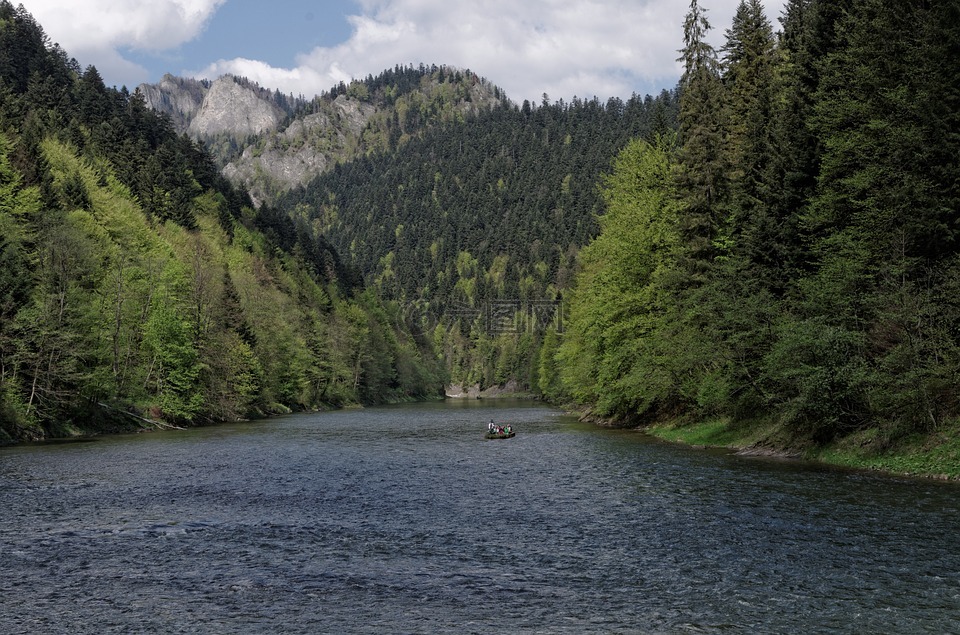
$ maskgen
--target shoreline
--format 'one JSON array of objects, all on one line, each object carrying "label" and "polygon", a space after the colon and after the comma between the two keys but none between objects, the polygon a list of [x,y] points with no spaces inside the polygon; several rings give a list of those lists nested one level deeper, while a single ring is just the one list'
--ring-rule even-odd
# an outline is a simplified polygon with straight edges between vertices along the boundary
[{"label": "shoreline", "polygon": [[751,426],[736,424],[721,418],[686,424],[672,423],[659,423],[637,428],[646,434],[665,441],[703,449],[712,448],[729,450],[738,456],[771,458],[816,463],[827,466],[844,468],[893,476],[919,478],[940,481],[960,482],[960,425],[925,435],[916,435],[895,440],[884,440],[876,429],[863,430],[819,447],[811,443],[800,446],[789,442],[785,430],[775,424]]}]

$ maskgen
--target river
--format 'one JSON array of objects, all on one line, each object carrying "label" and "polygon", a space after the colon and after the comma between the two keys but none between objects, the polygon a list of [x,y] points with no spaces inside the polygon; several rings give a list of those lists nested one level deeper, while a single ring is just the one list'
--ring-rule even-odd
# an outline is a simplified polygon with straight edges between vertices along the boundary
[{"label": "river", "polygon": [[[79,443],[20,446],[0,450],[0,633],[813,633],[960,633],[960,485],[831,469],[798,462],[750,458],[665,444],[636,432],[598,429],[535,403],[456,401],[289,416],[266,421],[108,438]],[[482,438],[489,419],[514,423],[516,438],[488,441]]]}]

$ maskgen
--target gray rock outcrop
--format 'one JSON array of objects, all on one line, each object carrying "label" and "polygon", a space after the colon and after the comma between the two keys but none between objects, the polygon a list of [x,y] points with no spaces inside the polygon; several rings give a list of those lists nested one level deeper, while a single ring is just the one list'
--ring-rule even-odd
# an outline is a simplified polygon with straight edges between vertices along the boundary
[{"label": "gray rock outcrop", "polygon": [[190,123],[187,132],[192,136],[200,138],[221,133],[230,133],[236,135],[254,135],[275,128],[284,117],[284,113],[274,105],[262,99],[253,91],[239,84],[231,77],[222,77],[212,83],[205,95],[198,111]]},{"label": "gray rock outcrop", "polygon": [[138,87],[148,107],[168,115],[179,133],[186,133],[195,138],[203,138],[225,133],[240,137],[257,134],[275,129],[285,115],[276,105],[263,98],[263,94],[239,83],[232,76],[224,76],[212,82],[175,77],[167,73],[158,84],[143,84]]}]

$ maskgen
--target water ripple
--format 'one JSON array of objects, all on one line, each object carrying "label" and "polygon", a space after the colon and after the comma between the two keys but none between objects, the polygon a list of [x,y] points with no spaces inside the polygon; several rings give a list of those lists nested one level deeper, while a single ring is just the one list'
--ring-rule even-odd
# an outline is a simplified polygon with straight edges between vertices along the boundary
[{"label": "water ripple", "polygon": [[[597,430],[538,406],[454,403],[294,416],[272,421],[58,446],[13,448],[0,451],[0,632],[9,633],[699,633],[950,633],[960,624],[960,516],[955,485],[896,479],[677,448],[629,432]],[[519,435],[508,441],[483,441],[482,431],[490,417],[514,423]]]}]

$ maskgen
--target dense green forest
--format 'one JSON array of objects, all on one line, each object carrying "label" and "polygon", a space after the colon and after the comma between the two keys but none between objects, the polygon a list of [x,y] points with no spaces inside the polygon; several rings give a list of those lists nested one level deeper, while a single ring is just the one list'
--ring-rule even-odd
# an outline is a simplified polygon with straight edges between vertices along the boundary
[{"label": "dense green forest", "polygon": [[253,209],[246,194],[227,183],[204,148],[174,133],[169,120],[146,109],[140,95],[105,87],[95,67],[82,68],[49,40],[25,9],[0,1],[0,439],[37,438],[83,430],[220,421],[297,409],[438,396],[443,382],[441,365],[398,327],[401,317],[358,284],[358,279],[324,240],[273,207]]},{"label": "dense green forest", "polygon": [[788,1],[778,37],[757,0],[743,0],[718,52],[705,41],[710,27],[704,8],[693,0],[685,23],[678,131],[634,142],[621,153],[604,184],[605,211],[599,236],[583,250],[566,330],[557,360],[559,397],[570,397],[602,416],[633,423],[718,417],[742,426],[776,422],[791,440],[820,443],[857,432],[882,445],[913,433],[931,434],[956,420],[960,356],[958,201],[960,178],[960,4],[880,0]]},{"label": "dense green forest", "polygon": [[502,104],[486,108],[468,119],[434,126],[388,152],[372,152],[359,159],[340,164],[307,185],[282,195],[276,203],[328,239],[384,298],[403,307],[411,333],[422,335],[441,351],[453,383],[485,388],[515,379],[520,389],[537,391],[543,343],[562,323],[562,291],[570,286],[576,269],[577,251],[597,233],[596,218],[604,209],[596,181],[610,166],[611,158],[634,137],[652,138],[676,127],[677,94],[666,90],[656,98],[611,99],[603,104],[597,99],[550,103],[546,96],[541,104]]}]

